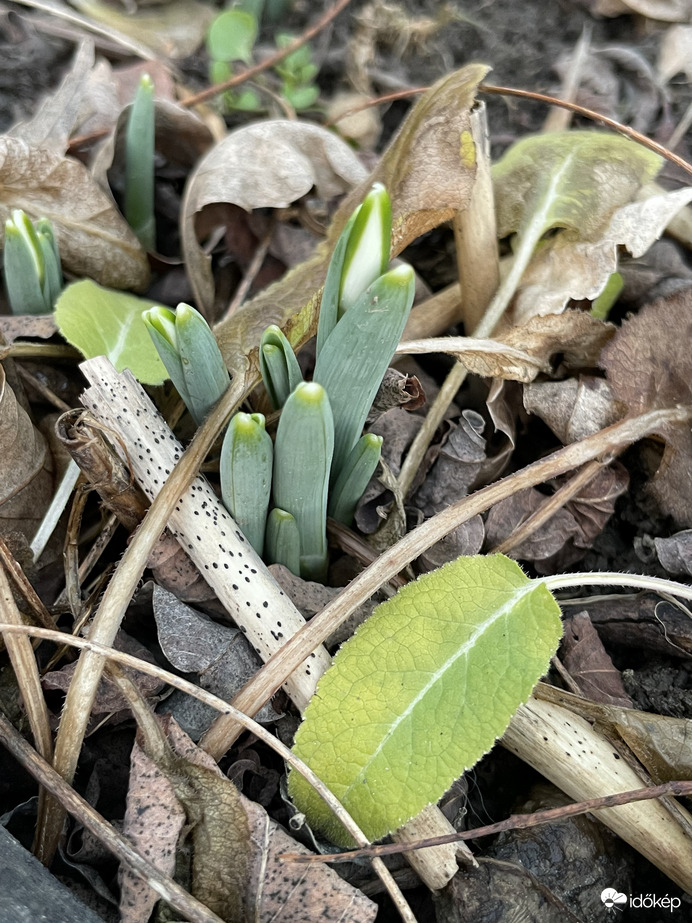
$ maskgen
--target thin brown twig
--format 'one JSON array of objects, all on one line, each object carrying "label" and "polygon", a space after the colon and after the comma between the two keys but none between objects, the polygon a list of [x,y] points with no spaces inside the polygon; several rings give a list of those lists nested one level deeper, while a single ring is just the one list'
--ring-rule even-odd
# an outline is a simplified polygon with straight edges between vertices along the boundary
[{"label": "thin brown twig", "polygon": [[278,51],[258,64],[253,66],[221,83],[212,86],[196,94],[186,97],[180,101],[180,105],[189,108],[207,100],[250,79],[260,73],[274,66],[309,41],[327,26],[348,4],[351,0],[337,0],[314,25],[306,30],[291,43]]},{"label": "thin brown twig", "polygon": [[196,923],[222,923],[221,919],[207,907],[188,893],[177,883],[161,872],[146,858],[134,849],[127,839],[113,828],[103,817],[63,780],[53,768],[26,742],[5,717],[0,714],[0,740],[11,754],[46,788],[63,803],[65,807],[119,859],[138,875],[165,900],[187,919]]},{"label": "thin brown twig", "polygon": [[671,781],[664,784],[617,793],[551,809],[520,815],[512,815],[503,821],[466,831],[426,839],[410,843],[396,843],[375,845],[345,852],[319,855],[314,854],[306,855],[291,853],[280,854],[279,860],[303,864],[315,862],[347,862],[358,858],[391,855],[436,846],[479,838],[515,829],[524,829],[542,824],[558,822],[568,818],[601,809],[668,796],[683,796],[692,794],[692,781]]},{"label": "thin brown twig", "polygon": [[539,101],[546,104],[564,108],[605,125],[622,135],[648,148],[678,166],[688,174],[692,175],[692,164],[659,143],[654,141],[632,128],[602,114],[574,103],[558,99],[542,93],[501,86],[494,86],[481,83],[478,88],[479,92],[491,94],[512,96]]},{"label": "thin brown twig", "polygon": [[[575,103],[542,93],[504,86],[497,86],[481,83],[478,87],[478,92],[496,95],[506,95],[543,102],[547,105],[563,108],[605,125],[622,135],[648,148],[678,166],[692,176],[692,164],[663,145],[650,139],[636,130],[607,116]],[[371,99],[361,105],[353,107],[340,115],[332,124],[347,116],[379,104],[425,92],[430,88],[426,86],[396,92]]]}]

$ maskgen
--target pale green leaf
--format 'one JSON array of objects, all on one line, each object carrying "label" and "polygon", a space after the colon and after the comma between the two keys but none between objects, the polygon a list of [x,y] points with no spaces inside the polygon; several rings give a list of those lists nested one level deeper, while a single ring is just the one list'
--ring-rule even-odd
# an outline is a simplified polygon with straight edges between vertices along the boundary
[{"label": "pale green leaf", "polygon": [[[430,803],[438,800],[455,779],[487,753],[546,670],[561,638],[560,606],[541,582],[527,578],[516,563],[502,555],[462,557],[404,587],[395,597],[382,604],[335,656],[332,666],[320,681],[295,740],[294,753],[308,763],[351,814],[369,838],[375,840],[398,828]],[[349,843],[349,836],[302,777],[292,771],[288,791],[312,826],[338,843]]]},{"label": "pale green leaf", "polygon": [[241,61],[247,64],[251,63],[253,46],[257,37],[257,20],[251,13],[238,9],[229,9],[220,13],[213,21],[207,37],[207,48],[210,58],[224,62]]},{"label": "pale green leaf", "polygon": [[55,319],[63,337],[74,346],[87,358],[103,355],[107,356],[118,372],[127,367],[140,382],[153,385],[160,384],[169,377],[149,335],[142,316],[144,311],[154,306],[151,302],[132,295],[103,288],[91,280],[83,280],[66,287],[57,301]]},{"label": "pale green leaf", "polygon": [[[660,167],[661,158],[642,146],[620,136],[603,132],[570,131],[528,137],[511,147],[492,171],[497,216],[498,234],[501,238],[515,233],[513,266],[502,284],[503,304],[496,307],[498,317],[513,295],[542,237],[550,230],[566,229],[582,240],[597,240],[614,212],[634,199],[640,188],[654,177]],[[488,326],[495,326],[497,317],[493,316]],[[484,329],[480,336],[492,332]]]}]

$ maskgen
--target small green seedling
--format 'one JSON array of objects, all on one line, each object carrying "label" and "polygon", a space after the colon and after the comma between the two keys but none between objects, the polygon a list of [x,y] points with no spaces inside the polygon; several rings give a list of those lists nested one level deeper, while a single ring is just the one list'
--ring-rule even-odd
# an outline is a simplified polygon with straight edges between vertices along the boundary
[{"label": "small green seedling", "polygon": [[156,230],[154,210],[154,172],[155,132],[154,83],[148,74],[144,74],[140,79],[134,101],[130,111],[127,126],[125,148],[126,176],[125,199],[125,216],[128,223],[145,249],[153,252],[156,248]]},{"label": "small green seedling", "polygon": [[261,414],[238,413],[231,420],[225,435],[220,456],[220,479],[222,500],[248,540],[260,556],[264,553],[265,529],[271,489],[273,454],[273,443],[265,428],[265,417]]},{"label": "small green seedling", "polygon": [[[269,19],[278,11],[271,9],[278,4],[266,4],[252,0],[243,0],[220,13],[212,22],[207,38],[207,50],[209,57],[209,77],[213,84],[224,83],[233,76],[235,61],[248,65],[252,65],[254,46],[258,36],[262,17]],[[274,70],[280,79],[279,93],[293,109],[300,110],[313,106],[319,96],[319,89],[314,83],[319,67],[314,63],[310,47],[306,44],[295,50],[275,66]],[[253,89],[243,88],[237,91],[229,90],[222,97],[228,109],[258,111],[263,108],[260,94]],[[278,49],[285,48],[293,41],[293,37],[284,33],[277,33],[275,39]]]},{"label": "small green seedling", "polygon": [[[315,85],[314,80],[319,70],[318,65],[314,62],[311,49],[309,44],[305,44],[288,55],[274,67],[281,80],[280,93],[295,110],[307,109],[314,105],[319,97],[319,87]],[[284,49],[294,41],[294,36],[286,33],[277,33],[276,42],[278,49]]]},{"label": "small green seedling", "polygon": [[3,266],[6,290],[11,309],[14,314],[42,314],[51,312],[62,289],[62,275],[59,251],[50,221],[42,217],[34,225],[24,211],[17,208],[6,222],[3,255]]},{"label": "small green seedling", "polygon": [[229,376],[214,335],[202,315],[187,304],[181,303],[175,312],[163,307],[154,307],[144,313],[143,318],[158,352],[173,383],[198,426],[227,389],[229,382]]},{"label": "small green seedling", "polygon": [[[415,295],[412,269],[404,264],[388,271],[391,231],[391,208],[386,189],[377,183],[352,216],[336,244],[323,291],[317,341],[317,359],[312,383],[304,383],[296,357],[284,333],[276,326],[267,327],[260,341],[260,366],[266,390],[276,410],[282,408],[274,448],[272,483],[273,508],[266,528],[265,555],[270,562],[281,563],[306,579],[325,580],[327,564],[326,514],[348,525],[352,521],[355,508],[380,459],[382,438],[361,433],[369,409],[402,334]],[[235,463],[230,455],[221,465],[229,471]],[[253,466],[262,468],[258,454]],[[253,489],[263,491],[258,479]]]}]

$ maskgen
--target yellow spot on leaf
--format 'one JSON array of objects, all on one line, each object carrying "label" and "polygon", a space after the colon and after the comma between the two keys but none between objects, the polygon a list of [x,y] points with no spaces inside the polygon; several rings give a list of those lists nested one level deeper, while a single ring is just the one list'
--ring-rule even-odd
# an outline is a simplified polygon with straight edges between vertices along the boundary
[{"label": "yellow spot on leaf", "polygon": [[476,151],[474,142],[470,131],[466,130],[461,132],[460,141],[460,157],[463,167],[472,168],[476,165]]}]

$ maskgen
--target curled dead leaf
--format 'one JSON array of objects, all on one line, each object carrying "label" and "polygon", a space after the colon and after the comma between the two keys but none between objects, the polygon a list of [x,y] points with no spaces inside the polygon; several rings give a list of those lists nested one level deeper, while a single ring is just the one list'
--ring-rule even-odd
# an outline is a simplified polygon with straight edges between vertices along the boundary
[{"label": "curled dead leaf", "polygon": [[[320,291],[331,251],[347,219],[375,181],[387,186],[392,203],[392,256],[398,255],[413,239],[449,219],[457,211],[467,208],[475,176],[474,149],[463,143],[469,139],[470,115],[478,84],[489,71],[487,65],[471,64],[440,80],[413,107],[398,134],[371,175],[363,180],[342,203],[333,220],[326,243],[311,260],[295,268],[277,283],[267,288],[216,328],[219,345],[230,369],[257,347],[262,330],[271,322],[280,326],[296,349],[316,333]],[[185,221],[191,212],[187,207]]]},{"label": "curled dead leaf", "polygon": [[214,288],[209,259],[198,243],[194,227],[195,215],[208,205],[219,203],[232,203],[249,211],[263,207],[284,208],[308,193],[314,187],[321,198],[328,200],[342,194],[364,178],[365,170],[351,148],[337,136],[316,124],[295,120],[268,120],[238,128],[212,148],[200,161],[188,179],[181,212],[181,238],[189,278],[201,309],[209,311],[213,304]]},{"label": "curled dead leaf", "polygon": [[[662,298],[644,307],[637,315],[626,320],[602,353],[601,362],[616,399],[625,404],[632,415],[653,409],[692,403],[692,353],[689,345],[692,340],[692,288],[666,298]],[[657,501],[663,514],[671,516],[680,529],[692,527],[692,493],[690,489],[692,474],[692,432],[688,424],[681,426],[665,426],[659,434],[666,443],[661,463],[649,486],[649,491]]]},{"label": "curled dead leaf", "polygon": [[84,165],[50,148],[33,146],[18,137],[0,137],[0,246],[4,240],[4,226],[13,209],[21,208],[34,220],[44,216],[51,221],[59,244],[62,262],[65,269],[77,276],[89,277],[105,286],[120,289],[144,290],[150,277],[146,254],[112,200],[96,183]]}]

